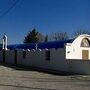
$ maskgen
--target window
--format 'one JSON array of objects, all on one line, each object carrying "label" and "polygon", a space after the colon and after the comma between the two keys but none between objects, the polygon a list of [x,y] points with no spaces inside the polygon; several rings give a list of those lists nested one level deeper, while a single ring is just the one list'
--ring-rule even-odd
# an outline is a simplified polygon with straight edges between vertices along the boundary
[{"label": "window", "polygon": [[24,49],[23,54],[23,59],[27,58],[26,57],[26,51]]},{"label": "window", "polygon": [[46,53],[46,60],[50,60],[50,51],[46,51],[45,55]]},{"label": "window", "polygon": [[90,47],[90,42],[88,38],[84,38],[83,40],[82,38],[81,47]]}]

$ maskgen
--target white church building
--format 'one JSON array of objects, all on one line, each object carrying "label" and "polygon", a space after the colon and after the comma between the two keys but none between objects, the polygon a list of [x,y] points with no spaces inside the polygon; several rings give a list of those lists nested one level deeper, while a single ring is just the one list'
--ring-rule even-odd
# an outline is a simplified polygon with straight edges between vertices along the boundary
[{"label": "white church building", "polygon": [[75,39],[68,40],[62,41],[55,41],[40,43],[23,44],[9,45],[7,45],[7,38],[3,38],[5,39],[3,45],[4,43],[3,48],[0,52],[0,62],[14,64],[22,65],[32,67],[39,68],[47,70],[53,70],[51,71],[62,72],[60,71],[66,72],[82,74],[90,74],[90,35],[84,34],[79,36]]}]

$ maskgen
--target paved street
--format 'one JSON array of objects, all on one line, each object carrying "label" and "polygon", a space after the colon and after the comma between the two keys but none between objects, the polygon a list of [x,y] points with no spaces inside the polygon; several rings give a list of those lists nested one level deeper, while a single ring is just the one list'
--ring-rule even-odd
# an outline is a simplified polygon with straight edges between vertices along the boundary
[{"label": "paved street", "polygon": [[21,67],[12,67],[0,65],[0,90],[90,90],[90,76],[88,75],[55,75],[41,72],[33,70],[20,68]]}]

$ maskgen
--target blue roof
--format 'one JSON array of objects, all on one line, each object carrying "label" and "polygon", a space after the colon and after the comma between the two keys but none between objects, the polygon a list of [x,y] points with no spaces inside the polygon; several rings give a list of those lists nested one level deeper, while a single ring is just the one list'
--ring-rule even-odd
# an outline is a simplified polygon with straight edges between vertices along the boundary
[{"label": "blue roof", "polygon": [[12,49],[10,50],[17,49],[35,49],[36,48],[36,44],[37,44],[37,48],[40,49],[45,49],[45,48],[49,49],[53,48],[57,49],[60,48],[64,48],[64,46],[66,43],[70,43],[74,40],[72,39],[68,40],[60,41],[53,41],[40,43],[34,43],[24,44],[20,44],[8,45],[8,49]]}]

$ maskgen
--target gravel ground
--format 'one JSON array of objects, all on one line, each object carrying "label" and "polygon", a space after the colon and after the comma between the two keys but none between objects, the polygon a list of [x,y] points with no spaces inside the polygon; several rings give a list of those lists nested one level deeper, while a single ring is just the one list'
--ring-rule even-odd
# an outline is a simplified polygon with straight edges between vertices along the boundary
[{"label": "gravel ground", "polygon": [[90,90],[90,75],[57,75],[41,72],[29,69],[26,69],[18,67],[12,67],[4,65],[0,65],[0,90]]}]

